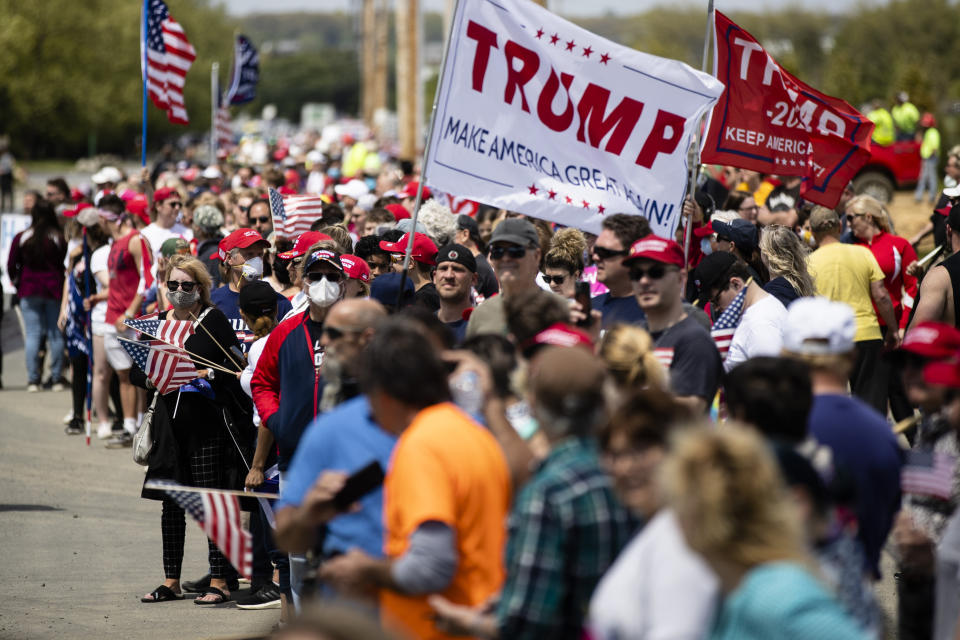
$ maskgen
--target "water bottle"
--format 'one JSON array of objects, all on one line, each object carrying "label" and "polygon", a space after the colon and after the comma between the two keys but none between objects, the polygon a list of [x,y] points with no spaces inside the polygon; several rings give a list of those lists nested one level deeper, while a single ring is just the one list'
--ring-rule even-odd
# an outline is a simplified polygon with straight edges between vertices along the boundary
[{"label": "water bottle", "polygon": [[481,416],[484,400],[483,392],[481,388],[478,374],[473,371],[466,371],[451,379],[450,384],[450,388],[454,403],[470,416]]}]

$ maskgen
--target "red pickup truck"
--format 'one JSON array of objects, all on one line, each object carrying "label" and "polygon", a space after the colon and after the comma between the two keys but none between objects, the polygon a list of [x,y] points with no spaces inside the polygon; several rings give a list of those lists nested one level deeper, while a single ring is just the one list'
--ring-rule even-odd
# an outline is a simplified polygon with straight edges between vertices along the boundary
[{"label": "red pickup truck", "polygon": [[856,194],[867,193],[886,203],[892,200],[895,189],[903,189],[915,187],[921,172],[920,141],[896,141],[891,145],[883,146],[872,143],[871,148],[871,157],[854,178],[852,182]]}]

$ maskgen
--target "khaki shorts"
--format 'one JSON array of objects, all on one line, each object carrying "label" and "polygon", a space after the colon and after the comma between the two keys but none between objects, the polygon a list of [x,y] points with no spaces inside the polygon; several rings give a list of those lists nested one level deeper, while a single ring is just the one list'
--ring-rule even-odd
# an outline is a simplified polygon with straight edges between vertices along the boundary
[{"label": "khaki shorts", "polygon": [[115,327],[111,325],[107,325],[103,330],[104,347],[107,360],[111,367],[116,371],[121,371],[130,369],[133,365],[133,361],[122,346],[119,337],[123,337],[131,340],[135,338],[136,332],[132,329],[126,329],[123,333],[118,333]]}]

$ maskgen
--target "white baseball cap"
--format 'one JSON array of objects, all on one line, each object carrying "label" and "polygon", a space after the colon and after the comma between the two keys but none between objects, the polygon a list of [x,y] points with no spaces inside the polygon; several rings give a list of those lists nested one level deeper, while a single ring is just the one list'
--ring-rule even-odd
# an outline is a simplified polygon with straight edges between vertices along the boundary
[{"label": "white baseball cap", "polygon": [[856,331],[856,323],[853,309],[845,303],[832,301],[823,297],[808,297],[798,299],[789,305],[786,320],[783,327],[783,346],[786,351],[802,355],[831,355],[844,354],[853,350]]},{"label": "white baseball cap", "polygon": [[112,166],[105,166],[92,176],[92,183],[99,184],[111,183],[116,184],[122,181],[122,173],[116,168]]},{"label": "white baseball cap", "polygon": [[955,198],[960,197],[960,185],[956,185],[956,186],[943,189],[943,195],[949,198]]},{"label": "white baseball cap", "polygon": [[209,165],[202,171],[201,177],[205,179],[218,179],[222,177],[222,174],[218,167],[214,165]]},{"label": "white baseball cap", "polygon": [[365,182],[357,179],[353,179],[342,185],[336,185],[334,188],[335,193],[342,197],[349,197],[358,200],[363,196],[370,192]]}]

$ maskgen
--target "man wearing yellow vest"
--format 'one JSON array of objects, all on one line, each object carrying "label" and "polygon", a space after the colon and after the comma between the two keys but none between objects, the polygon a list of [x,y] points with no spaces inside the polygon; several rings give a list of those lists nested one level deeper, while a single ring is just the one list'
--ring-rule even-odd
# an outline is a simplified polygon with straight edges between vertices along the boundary
[{"label": "man wearing yellow vest", "polygon": [[872,141],[877,144],[883,146],[891,145],[895,139],[895,131],[893,118],[888,110],[882,106],[882,102],[878,99],[872,102],[870,106],[871,110],[865,116],[875,124],[875,128],[872,137]]},{"label": "man wearing yellow vest", "polygon": [[909,97],[906,92],[902,91],[897,94],[897,104],[892,108],[891,115],[897,131],[896,140],[913,140],[917,132],[917,126],[920,119],[920,114],[916,106],[909,101]]},{"label": "man wearing yellow vest", "polygon": [[920,151],[922,161],[921,174],[914,195],[916,203],[921,203],[925,190],[929,189],[929,197],[931,205],[937,202],[939,182],[937,172],[941,140],[934,116],[930,112],[925,112],[919,122],[919,129],[922,133],[922,141]]}]

